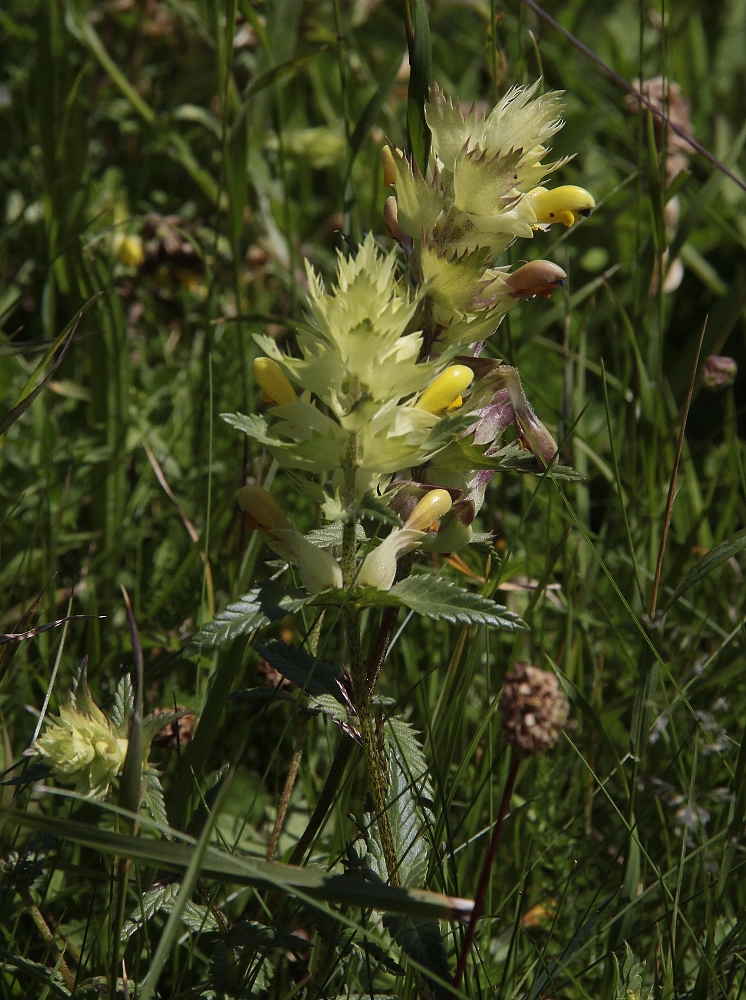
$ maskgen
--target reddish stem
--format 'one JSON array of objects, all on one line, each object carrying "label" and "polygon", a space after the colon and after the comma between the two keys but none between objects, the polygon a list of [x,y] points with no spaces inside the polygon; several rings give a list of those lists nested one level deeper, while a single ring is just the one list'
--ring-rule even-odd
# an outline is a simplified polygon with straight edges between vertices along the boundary
[{"label": "reddish stem", "polygon": [[453,982],[453,991],[448,1000],[454,1000],[455,992],[459,990],[465,970],[477,923],[481,915],[493,865],[499,845],[504,821],[512,795],[521,759],[519,755],[514,751],[490,845],[483,867],[474,899],[474,904],[469,922],[462,944]]}]

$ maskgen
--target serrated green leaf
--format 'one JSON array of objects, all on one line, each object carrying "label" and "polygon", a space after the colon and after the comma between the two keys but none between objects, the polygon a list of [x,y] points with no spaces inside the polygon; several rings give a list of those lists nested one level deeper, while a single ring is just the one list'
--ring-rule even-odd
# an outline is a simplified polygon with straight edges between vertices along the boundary
[{"label": "serrated green leaf", "polygon": [[[327,548],[331,546],[341,547],[342,543],[343,531],[343,526],[342,522],[337,521],[311,531],[304,537],[312,544],[320,548]],[[360,523],[356,524],[355,536],[358,543],[366,541],[367,537]]]},{"label": "serrated green leaf", "polygon": [[148,768],[144,775],[144,783],[143,804],[148,810],[154,821],[164,827],[168,826],[168,821],[163,790],[158,772],[152,768]]},{"label": "serrated green leaf", "polygon": [[[394,939],[402,948],[407,955],[446,982],[450,980],[450,971],[438,920],[402,915],[387,915],[383,919],[384,925]],[[428,982],[437,1000],[446,1000],[450,992],[442,985],[428,978]]]},{"label": "serrated green leaf", "polygon": [[388,769],[388,797],[390,804],[387,810],[395,846],[401,884],[407,887],[418,887],[425,884],[428,866],[429,842],[425,832],[427,823],[433,821],[430,809],[432,794],[426,761],[414,729],[401,718],[392,718],[386,721],[385,727]]},{"label": "serrated green leaf", "polygon": [[[360,505],[360,513],[363,518],[367,518],[395,526],[401,526],[403,522],[402,518],[379,496],[369,490],[365,492]],[[396,494],[392,492],[389,497],[393,497]]]},{"label": "serrated green leaf", "polygon": [[[131,915],[122,927],[121,940],[126,941],[159,911],[170,912],[173,908],[176,897],[182,884],[174,882],[164,886],[157,886],[148,890],[143,896],[140,905]],[[208,907],[189,900],[182,914],[182,922],[191,932],[207,932],[217,930],[218,924]]]},{"label": "serrated green leaf", "polygon": [[285,447],[287,442],[270,434],[268,425],[264,418],[256,414],[246,415],[238,413],[220,413],[221,417],[226,423],[262,444],[275,447]]},{"label": "serrated green leaf", "polygon": [[301,591],[288,589],[276,581],[265,581],[259,586],[231,604],[214,619],[206,624],[184,649],[184,656],[190,658],[223,645],[240,636],[245,635],[300,609],[310,599]]},{"label": "serrated green leaf", "polygon": [[351,727],[348,724],[349,718],[349,714],[346,708],[334,695],[328,694],[324,694],[315,696],[310,699],[310,706],[333,719],[333,721],[341,725],[352,735]]},{"label": "serrated green leaf", "polygon": [[126,737],[129,730],[129,721],[134,711],[134,691],[129,671],[121,677],[116,686],[113,705],[109,715],[112,724],[118,731]]},{"label": "serrated green leaf", "polygon": [[159,714],[151,714],[145,717],[142,722],[143,744],[147,750],[154,737],[164,728],[187,715],[194,714],[190,709],[183,709],[178,711]]},{"label": "serrated green leaf", "polygon": [[395,585],[389,594],[417,613],[436,620],[445,619],[449,621],[470,624],[482,624],[511,631],[526,630],[527,626],[519,616],[491,600],[466,590],[449,581],[422,574],[408,577]]},{"label": "serrated green leaf", "polygon": [[278,640],[263,644],[259,644],[255,647],[258,654],[266,659],[271,666],[294,683],[310,696],[330,695],[339,701],[341,696],[338,681],[342,679],[340,672],[330,664],[291,644]]}]

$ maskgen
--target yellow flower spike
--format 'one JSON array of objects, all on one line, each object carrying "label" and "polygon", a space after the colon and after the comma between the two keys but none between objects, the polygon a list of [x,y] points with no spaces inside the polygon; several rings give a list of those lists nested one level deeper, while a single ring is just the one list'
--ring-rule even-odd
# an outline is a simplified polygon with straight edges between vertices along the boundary
[{"label": "yellow flower spike", "polygon": [[473,373],[471,369],[462,365],[454,365],[447,368],[427,387],[416,404],[416,408],[424,410],[435,415],[439,415],[445,410],[451,407],[473,380]]},{"label": "yellow flower spike", "polygon": [[295,390],[277,362],[267,357],[258,357],[253,361],[252,370],[254,379],[261,388],[269,401],[277,405],[287,405],[297,402]]},{"label": "yellow flower spike", "polygon": [[257,526],[270,533],[275,529],[285,529],[291,526],[275,499],[262,487],[251,485],[246,485],[238,492],[237,499],[241,510],[248,514]]},{"label": "yellow flower spike", "polygon": [[381,163],[383,171],[384,183],[385,186],[391,186],[395,184],[396,178],[396,170],[394,157],[390,147],[388,145],[381,148]]},{"label": "yellow flower spike", "polygon": [[415,507],[405,524],[404,528],[422,531],[426,531],[444,515],[449,511],[452,505],[452,499],[447,490],[439,488],[430,491],[423,497]]},{"label": "yellow flower spike", "polygon": [[581,216],[588,217],[595,206],[595,200],[589,192],[581,187],[573,185],[564,185],[550,190],[540,187],[535,188],[529,195],[530,203],[535,212],[538,225],[548,225],[561,223],[570,228]]}]

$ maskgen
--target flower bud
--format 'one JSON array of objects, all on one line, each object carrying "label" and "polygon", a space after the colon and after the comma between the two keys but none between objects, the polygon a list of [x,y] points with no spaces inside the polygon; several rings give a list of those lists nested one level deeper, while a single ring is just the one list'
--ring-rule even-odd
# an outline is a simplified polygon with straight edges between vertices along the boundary
[{"label": "flower bud", "polygon": [[89,797],[100,797],[106,793],[112,780],[121,772],[127,752],[128,740],[118,736],[112,724],[95,704],[91,702],[92,713],[82,712],[72,697],[70,704],[61,707],[58,719],[49,719],[44,732],[32,745],[31,750],[46,759],[52,770],[53,775],[64,784],[74,784],[78,792]]},{"label": "flower bud", "polygon": [[555,674],[540,669],[520,660],[506,677],[500,703],[503,730],[507,739],[518,753],[525,756],[540,753],[554,746],[561,731],[564,727],[568,717],[568,705]]},{"label": "flower bud", "polygon": [[394,158],[391,148],[387,145],[382,147],[381,152],[381,163],[383,171],[384,185],[391,186],[395,184],[396,180],[396,170]]},{"label": "flower bud", "polygon": [[274,498],[262,487],[251,485],[246,485],[238,493],[237,498],[240,509],[248,514],[254,523],[252,527],[259,527],[271,534],[274,529],[289,528],[290,524]]},{"label": "flower bud", "polygon": [[288,405],[296,402],[297,398],[295,390],[277,362],[267,357],[257,357],[254,361],[252,367],[253,376],[258,385],[262,388],[266,401],[279,405]]},{"label": "flower bud", "polygon": [[452,500],[450,494],[444,489],[439,488],[428,491],[422,499],[418,502],[405,524],[405,528],[420,531],[426,531],[452,508]]},{"label": "flower bud", "polygon": [[734,383],[738,370],[736,361],[730,357],[724,356],[711,355],[706,358],[703,368],[703,383],[706,388],[715,391],[729,387]]},{"label": "flower bud", "polygon": [[588,217],[595,206],[595,201],[590,193],[581,187],[573,185],[564,185],[551,190],[540,187],[535,188],[529,195],[530,203],[536,215],[537,225],[547,225],[561,223],[570,228],[582,216]]},{"label": "flower bud", "polygon": [[566,277],[564,270],[552,262],[541,260],[535,260],[524,265],[506,277],[505,282],[511,290],[511,298],[523,298],[541,295],[548,299],[555,288],[564,284]]},{"label": "flower bud", "polygon": [[416,404],[416,408],[438,415],[451,406],[460,396],[463,390],[469,386],[473,379],[473,373],[470,368],[463,365],[454,365],[446,368],[423,392]]},{"label": "flower bud", "polygon": [[390,590],[395,578],[398,558],[416,547],[425,536],[425,532],[405,526],[404,528],[396,528],[371,552],[366,557],[358,573],[356,582],[360,587],[371,587],[385,591]]}]

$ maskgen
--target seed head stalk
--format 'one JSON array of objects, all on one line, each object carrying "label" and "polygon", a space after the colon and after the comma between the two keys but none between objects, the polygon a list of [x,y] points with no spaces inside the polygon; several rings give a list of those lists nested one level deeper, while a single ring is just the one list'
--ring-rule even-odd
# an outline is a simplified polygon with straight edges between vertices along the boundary
[{"label": "seed head stalk", "polygon": [[514,751],[490,844],[484,863],[475,895],[473,908],[461,948],[453,982],[454,991],[448,1000],[454,1000],[455,993],[461,985],[477,924],[482,912],[492,869],[499,845],[504,821],[512,795],[521,759],[520,755]]}]

